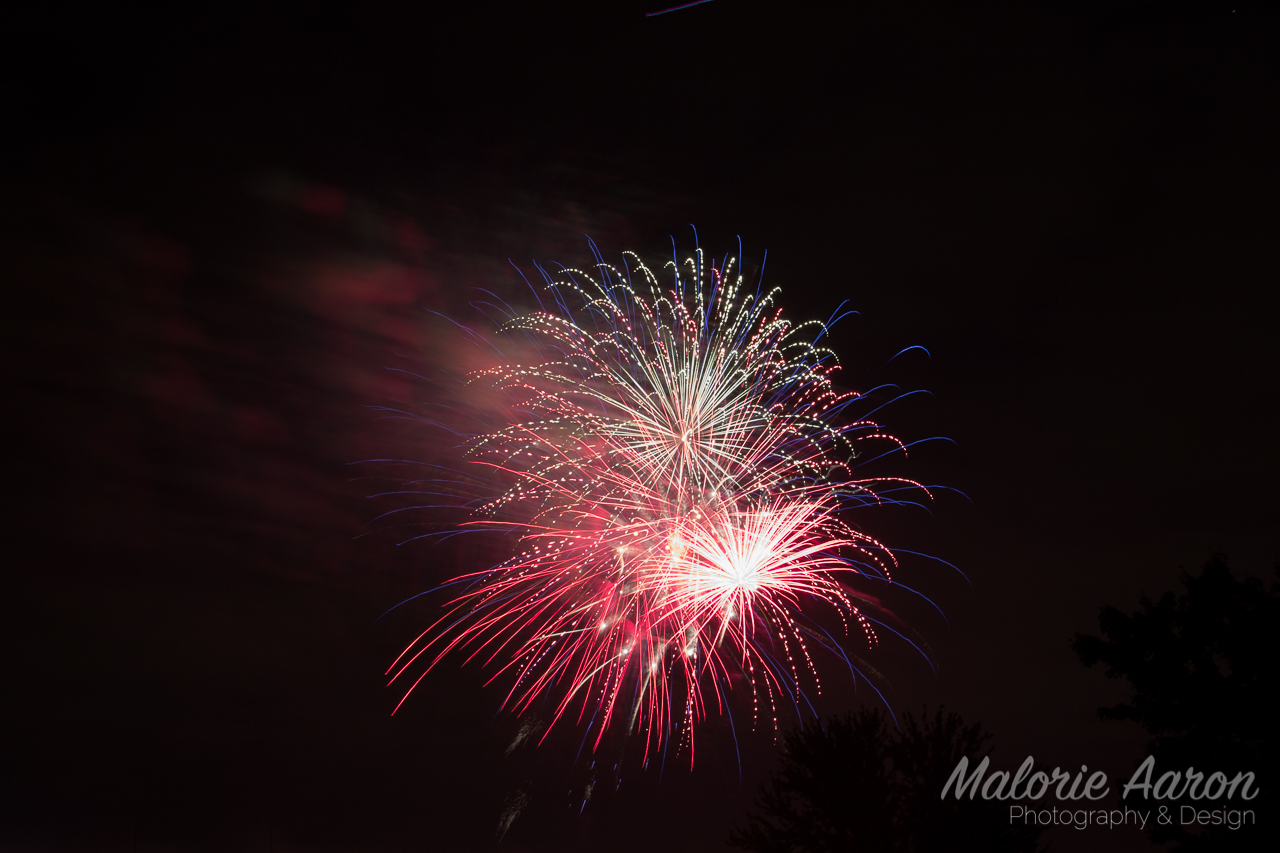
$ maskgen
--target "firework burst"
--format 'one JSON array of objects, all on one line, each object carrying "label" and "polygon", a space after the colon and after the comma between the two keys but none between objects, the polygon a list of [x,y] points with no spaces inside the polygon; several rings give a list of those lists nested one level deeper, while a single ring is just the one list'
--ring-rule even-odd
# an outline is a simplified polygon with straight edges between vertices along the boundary
[{"label": "firework burst", "polygon": [[[775,304],[776,292],[749,286],[732,257],[709,263],[699,249],[689,260],[656,273],[630,253],[618,268],[599,260],[593,272],[570,270],[544,278],[552,309],[516,316],[502,331],[531,343],[535,358],[475,372],[468,381],[500,392],[505,401],[506,425],[468,440],[467,457],[499,483],[462,527],[518,530],[518,553],[496,566],[454,580],[465,589],[388,670],[394,683],[416,669],[424,674],[451,653],[490,665],[509,683],[506,703],[519,712],[545,700],[553,703],[552,723],[567,717],[587,726],[596,745],[612,725],[643,734],[647,749],[678,732],[691,748],[694,722],[722,706],[731,684],[750,689],[754,715],[770,714],[776,726],[776,699],[821,686],[810,650],[816,645],[843,655],[849,637],[874,646],[877,633],[863,611],[875,601],[857,589],[860,580],[889,581],[896,561],[890,550],[843,519],[852,508],[887,501],[887,492],[920,484],[898,479],[860,480],[852,468],[863,440],[902,445],[874,422],[848,415],[860,395],[834,388],[835,354],[816,345],[828,326],[819,322],[791,325]],[[834,633],[816,617],[841,623]]]}]

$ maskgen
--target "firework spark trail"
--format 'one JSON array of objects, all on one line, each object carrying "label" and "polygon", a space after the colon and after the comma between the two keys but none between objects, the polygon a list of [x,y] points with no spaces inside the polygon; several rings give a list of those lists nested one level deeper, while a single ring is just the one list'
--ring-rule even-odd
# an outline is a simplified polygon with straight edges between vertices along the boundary
[{"label": "firework spark trail", "polygon": [[802,680],[821,690],[809,645],[838,643],[814,621],[814,610],[831,610],[873,646],[876,632],[860,608],[876,602],[853,588],[858,577],[889,582],[896,560],[888,548],[841,519],[847,509],[893,501],[885,493],[905,485],[929,492],[917,482],[889,478],[857,479],[852,468],[856,443],[879,440],[905,452],[905,446],[867,418],[839,423],[859,394],[834,389],[835,354],[815,344],[827,327],[818,322],[792,326],[775,304],[776,293],[750,289],[731,258],[709,266],[700,249],[681,266],[668,263],[668,284],[629,252],[620,270],[598,259],[596,274],[567,269],[546,283],[562,313],[543,310],[514,318],[503,331],[531,340],[539,359],[475,372],[469,381],[505,395],[511,416],[506,426],[471,439],[466,453],[504,483],[462,528],[520,530],[519,553],[495,567],[458,579],[469,583],[437,622],[414,641],[388,670],[394,683],[423,660],[426,666],[404,697],[446,656],[456,653],[497,667],[492,678],[510,677],[507,705],[520,712],[555,694],[551,726],[563,718],[589,719],[595,745],[614,721],[645,735],[645,756],[678,728],[692,755],[693,723],[709,713],[701,685],[711,679],[716,708],[736,675],[750,682],[757,714],[761,684],[766,698],[802,694]]}]

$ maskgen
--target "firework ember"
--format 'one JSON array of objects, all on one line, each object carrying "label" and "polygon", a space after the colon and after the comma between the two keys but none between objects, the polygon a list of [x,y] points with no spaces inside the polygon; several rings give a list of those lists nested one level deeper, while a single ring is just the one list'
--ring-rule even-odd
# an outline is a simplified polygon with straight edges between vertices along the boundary
[{"label": "firework ember", "polygon": [[844,646],[878,642],[866,610],[875,603],[858,585],[889,582],[896,560],[888,548],[844,520],[857,507],[889,500],[887,492],[921,485],[899,479],[859,479],[855,470],[861,441],[902,446],[876,423],[850,415],[861,396],[834,388],[835,356],[815,343],[828,328],[821,322],[793,325],[782,317],[773,292],[749,284],[731,258],[709,263],[699,249],[689,260],[656,273],[630,253],[619,268],[600,262],[591,273],[571,269],[546,280],[547,301],[558,308],[515,317],[503,330],[511,339],[528,341],[537,358],[476,372],[468,380],[503,395],[509,422],[468,441],[467,455],[499,484],[463,526],[520,531],[518,553],[497,566],[454,580],[465,589],[388,670],[394,683],[416,669],[418,680],[449,654],[491,665],[508,684],[507,705],[519,712],[552,698],[551,718],[585,724],[595,744],[612,725],[643,734],[647,749],[678,732],[691,748],[694,723],[723,708],[731,686],[750,691],[753,715],[775,718],[778,699],[822,688],[811,652],[818,646],[849,660]]}]

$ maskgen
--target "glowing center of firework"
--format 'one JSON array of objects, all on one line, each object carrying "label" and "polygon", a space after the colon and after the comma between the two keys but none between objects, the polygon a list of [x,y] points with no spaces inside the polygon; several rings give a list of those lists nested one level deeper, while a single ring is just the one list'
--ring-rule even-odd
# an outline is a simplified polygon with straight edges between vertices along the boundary
[{"label": "glowing center of firework", "polygon": [[751,592],[755,591],[760,587],[759,566],[759,561],[751,557],[740,557],[730,559],[728,574],[735,588]]}]

